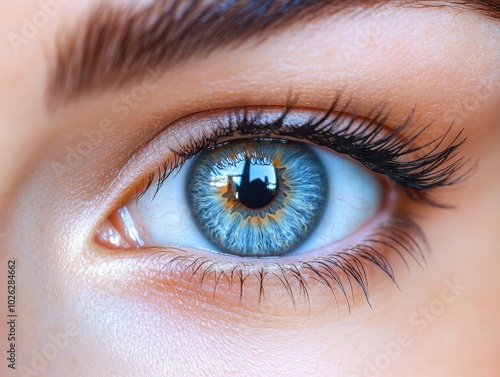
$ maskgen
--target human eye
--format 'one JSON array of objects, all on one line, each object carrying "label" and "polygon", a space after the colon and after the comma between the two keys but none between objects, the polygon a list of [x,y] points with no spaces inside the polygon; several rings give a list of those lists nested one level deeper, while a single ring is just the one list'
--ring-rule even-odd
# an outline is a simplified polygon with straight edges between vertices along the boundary
[{"label": "human eye", "polygon": [[[499,9],[497,0],[430,2],[426,1],[230,0],[75,1],[47,0],[11,2],[0,26],[3,31],[1,70],[0,248],[3,260],[16,265],[16,370],[29,376],[329,376],[498,376],[500,281],[499,266],[500,160]],[[12,301],[4,288],[2,302]]]},{"label": "human eye", "polygon": [[201,288],[213,292],[213,300],[248,300],[260,304],[266,291],[269,305],[282,305],[286,299],[295,307],[299,302],[309,307],[318,291],[329,291],[333,301],[340,295],[348,308],[359,290],[368,301],[368,285],[373,276],[380,272],[394,282],[403,267],[425,264],[425,236],[409,208],[417,206],[447,206],[435,196],[444,187],[459,183],[469,171],[458,151],[465,141],[460,133],[445,132],[431,138],[425,136],[432,127],[419,125],[411,115],[398,124],[391,123],[389,112],[382,107],[373,109],[366,118],[338,107],[339,98],[326,110],[287,106],[219,109],[189,115],[171,123],[132,158],[123,175],[136,175],[118,205],[98,228],[96,239],[109,252],[125,257],[142,258],[144,269],[195,292]]}]

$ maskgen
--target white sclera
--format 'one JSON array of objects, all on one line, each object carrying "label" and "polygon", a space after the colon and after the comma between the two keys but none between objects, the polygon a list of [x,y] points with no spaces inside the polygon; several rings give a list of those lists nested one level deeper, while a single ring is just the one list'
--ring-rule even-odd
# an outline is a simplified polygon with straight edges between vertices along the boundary
[{"label": "white sclera", "polygon": [[[309,252],[339,241],[351,235],[374,216],[379,210],[382,199],[382,188],[379,179],[366,168],[348,157],[343,156],[315,147],[311,147],[324,167],[329,185],[327,203],[322,216],[315,229],[307,239],[289,255]],[[190,166],[194,161],[188,161],[177,175],[174,174],[166,180],[154,198],[155,187],[151,188],[137,203],[129,206],[129,210],[134,221],[141,229],[141,234],[146,246],[179,247],[195,248],[209,251],[218,252],[217,246],[207,239],[199,228],[190,210],[186,187]]]}]

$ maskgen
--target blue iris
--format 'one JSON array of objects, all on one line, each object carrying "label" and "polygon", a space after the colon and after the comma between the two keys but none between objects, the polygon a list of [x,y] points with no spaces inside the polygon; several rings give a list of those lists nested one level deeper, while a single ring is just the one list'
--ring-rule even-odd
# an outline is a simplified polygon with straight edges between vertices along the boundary
[{"label": "blue iris", "polygon": [[187,195],[193,215],[207,238],[224,253],[247,257],[268,257],[279,256],[290,252],[309,236],[316,226],[322,215],[328,192],[328,183],[323,166],[306,144],[272,140],[233,141],[212,150],[203,151],[194,162],[187,183]]}]

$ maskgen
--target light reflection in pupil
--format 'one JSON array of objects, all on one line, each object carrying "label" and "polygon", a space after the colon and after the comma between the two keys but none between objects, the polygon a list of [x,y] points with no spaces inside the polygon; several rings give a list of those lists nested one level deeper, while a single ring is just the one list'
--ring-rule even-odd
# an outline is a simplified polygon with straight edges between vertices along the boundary
[{"label": "light reflection in pupil", "polygon": [[275,168],[272,164],[266,163],[252,158],[236,163],[235,170],[240,173],[230,176],[229,182],[235,197],[239,201],[248,208],[255,209],[263,208],[271,203],[275,198],[277,187],[277,176]]}]

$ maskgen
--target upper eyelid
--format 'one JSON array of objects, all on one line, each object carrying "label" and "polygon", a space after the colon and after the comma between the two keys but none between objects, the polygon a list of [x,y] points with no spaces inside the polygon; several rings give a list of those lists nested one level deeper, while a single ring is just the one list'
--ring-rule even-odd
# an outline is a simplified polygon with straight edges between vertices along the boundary
[{"label": "upper eyelid", "polygon": [[[176,161],[160,159],[141,174],[142,187],[136,191],[136,200],[154,183],[157,191],[169,175],[176,170],[178,161],[188,158],[183,145],[175,137],[177,132],[193,135],[191,137],[183,137],[184,143],[198,143],[196,150],[213,146],[227,137],[228,122],[238,123],[237,116],[245,123],[251,123],[252,119],[246,119],[248,114],[260,114],[268,120],[255,121],[253,127],[243,132],[245,137],[262,136],[262,132],[268,132],[272,127],[268,119],[274,119],[274,123],[279,123],[279,117],[286,117],[298,111],[309,111],[308,119],[314,119],[313,128],[327,126],[333,120],[333,124],[343,124],[350,141],[343,145],[338,143],[347,141],[342,139],[333,142],[333,147],[321,140],[329,134],[323,135],[315,134],[313,138],[306,138],[293,132],[277,134],[282,136],[295,137],[299,140],[305,140],[317,145],[323,146],[356,159],[372,171],[386,175],[402,185],[413,199],[437,206],[447,207],[444,203],[439,203],[429,197],[427,189],[450,185],[463,179],[471,172],[472,167],[463,171],[462,169],[468,162],[456,153],[465,141],[459,132],[445,145],[441,145],[447,138],[449,132],[443,131],[440,138],[429,139],[425,137],[427,127],[414,122],[411,113],[402,124],[396,125],[391,132],[384,129],[389,118],[389,113],[384,106],[379,106],[367,115],[373,118],[358,118],[354,113],[346,114],[342,112],[349,106],[345,105],[338,111],[334,111],[340,99],[336,98],[329,110],[298,109],[288,105],[279,110],[255,107],[227,109],[196,114],[183,118],[169,126],[156,137],[146,149],[146,154],[166,154],[162,151],[168,146],[175,157],[183,156]],[[377,159],[386,158],[386,162],[372,165],[369,158]],[[396,160],[406,155],[406,168],[401,168],[403,163]],[[211,140],[205,141],[201,135],[193,136],[201,131]],[[358,151],[365,150],[361,156],[356,156]],[[196,129],[197,122],[206,126],[197,126],[203,130]],[[375,150],[380,150],[380,155],[373,154]],[[211,122],[211,131],[206,129]],[[354,149],[354,144],[360,145]]]}]

